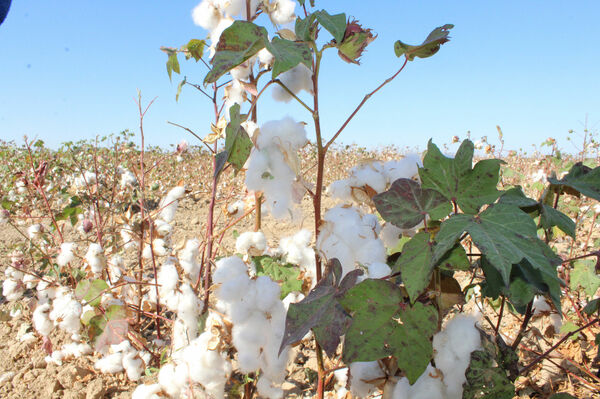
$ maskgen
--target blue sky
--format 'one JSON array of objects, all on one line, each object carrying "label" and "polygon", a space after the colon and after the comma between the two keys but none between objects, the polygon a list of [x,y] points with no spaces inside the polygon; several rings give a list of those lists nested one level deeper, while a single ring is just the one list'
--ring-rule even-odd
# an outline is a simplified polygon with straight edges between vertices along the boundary
[{"label": "blue sky", "polygon": [[[342,142],[371,146],[391,144],[424,148],[430,136],[438,143],[448,142],[454,134],[464,139],[468,130],[474,139],[486,135],[494,143],[497,124],[502,127],[508,148],[528,148],[554,136],[566,151],[573,149],[565,139],[570,128],[581,132],[587,116],[591,129],[600,124],[600,54],[595,27],[600,10],[599,1],[377,1],[316,1],[318,7],[333,13],[345,11],[379,35],[364,54],[361,66],[345,64],[332,49],[324,58],[321,85],[321,107],[324,135],[331,136],[365,95],[402,65],[392,52],[395,40],[419,44],[434,27],[453,22],[452,39],[434,57],[412,61],[397,79],[372,98],[341,136]],[[207,70],[200,64],[182,61],[182,76],[169,81],[165,68],[166,57],[159,46],[180,46],[192,38],[203,38],[207,33],[192,23],[190,12],[198,1],[140,1],[30,0],[13,2],[8,18],[0,28],[0,139],[22,142],[22,135],[40,138],[50,145],[130,129],[137,132],[138,120],[134,99],[139,88],[146,101],[158,96],[144,123],[148,143],[165,147],[184,138],[194,144],[194,138],[165,122],[169,120],[186,126],[204,136],[212,119],[210,103],[202,95],[187,87],[176,104],[175,99],[176,85],[185,74],[189,81],[201,82]],[[259,118],[264,121],[289,115],[308,122],[311,118],[300,106],[274,104],[269,94],[259,108]]]}]

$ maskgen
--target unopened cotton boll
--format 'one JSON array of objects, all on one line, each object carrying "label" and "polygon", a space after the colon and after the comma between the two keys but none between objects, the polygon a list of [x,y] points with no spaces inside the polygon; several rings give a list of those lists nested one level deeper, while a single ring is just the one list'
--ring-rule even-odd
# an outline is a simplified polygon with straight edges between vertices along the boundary
[{"label": "unopened cotton boll", "polygon": [[59,254],[56,259],[57,264],[62,267],[65,266],[74,259],[74,254],[73,252],[76,248],[76,244],[71,242],[66,242],[61,244]]},{"label": "unopened cotton boll", "polygon": [[294,10],[295,11],[296,2],[292,0],[274,0],[271,4],[271,8],[272,10],[269,15],[272,21],[276,25],[283,25],[293,21],[295,18]]},{"label": "unopened cotton boll", "polygon": [[89,265],[93,273],[97,274],[101,274],[106,264],[104,256],[104,252],[100,244],[96,243],[91,243],[88,248],[85,258]]},{"label": "unopened cotton boll", "polygon": [[[313,96],[313,89],[312,72],[305,64],[300,63],[295,67],[279,75],[279,79],[290,91],[296,95],[303,90]],[[273,97],[276,101],[289,102],[293,97],[288,92],[279,85],[274,85],[272,92]]]}]

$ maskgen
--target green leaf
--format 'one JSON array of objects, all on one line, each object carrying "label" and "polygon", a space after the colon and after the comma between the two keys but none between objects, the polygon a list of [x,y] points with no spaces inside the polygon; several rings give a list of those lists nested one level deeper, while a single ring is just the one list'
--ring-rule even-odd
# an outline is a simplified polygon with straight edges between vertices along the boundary
[{"label": "green leaf", "polygon": [[290,292],[297,291],[302,291],[302,285],[303,281],[299,278],[300,272],[299,268],[290,263],[284,262],[280,259],[276,259],[267,255],[262,256],[256,256],[251,259],[254,264],[256,269],[256,273],[259,277],[260,275],[269,276],[274,281],[280,284],[281,288],[281,299],[285,298]]},{"label": "green leaf", "polygon": [[[414,383],[426,368],[431,359],[433,353],[431,339],[437,328],[437,311],[433,307],[417,303],[411,308],[402,309],[402,297],[401,290],[392,283],[384,280],[366,279],[348,291],[340,302],[349,311],[353,313],[352,323],[347,331],[344,343],[343,360],[347,363],[358,361],[374,361],[392,355],[397,358],[399,367],[404,370],[410,382]],[[401,324],[395,319],[401,319]]]},{"label": "green leaf", "polygon": [[517,206],[522,209],[529,213],[528,209],[539,206],[539,202],[533,199],[526,196],[520,186],[517,186],[505,191],[504,191],[498,201],[498,203],[513,205]]},{"label": "green leaf", "polygon": [[167,70],[170,80],[172,79],[172,73],[173,71],[177,73],[178,75],[180,72],[180,66],[178,61],[177,54],[176,52],[171,52],[168,57],[167,63],[166,64]]},{"label": "green leaf", "polygon": [[186,83],[186,77],[184,77],[184,78],[178,85],[176,95],[176,102],[177,102],[180,95],[183,87]]},{"label": "green leaf", "polygon": [[126,309],[121,305],[111,305],[106,310],[104,314],[92,317],[89,324],[88,331],[88,335],[94,344],[97,351],[101,351],[111,345],[118,344],[126,339],[129,325],[128,317]]},{"label": "green leaf", "polygon": [[2,208],[6,210],[10,210],[12,207],[14,203],[13,202],[6,199],[3,199],[1,202],[1,204]]},{"label": "green leaf", "polygon": [[297,17],[295,24],[295,32],[297,39],[306,42],[311,42],[315,40],[316,28],[316,22],[315,24],[316,14],[310,14],[304,19]]},{"label": "green leaf", "polygon": [[421,232],[413,236],[411,240],[405,244],[401,256],[392,269],[392,272],[400,271],[402,280],[412,304],[426,288],[430,283],[432,271],[434,266],[431,261],[433,244],[430,240],[430,234],[425,232]]},{"label": "green leaf", "polygon": [[449,41],[449,30],[455,26],[451,24],[447,24],[440,27],[435,28],[428,36],[422,44],[414,46],[406,44],[399,40],[394,43],[394,50],[397,57],[401,57],[403,55],[410,61],[414,60],[415,57],[424,58],[430,57],[439,51],[441,45]]},{"label": "green leaf", "polygon": [[215,168],[214,177],[218,177],[225,165],[229,156],[227,151],[225,150],[224,150],[215,155],[215,162],[216,160]]},{"label": "green leaf", "polygon": [[189,55],[186,55],[187,58],[192,57],[194,58],[196,62],[203,57],[204,47],[206,46],[206,42],[203,40],[195,39],[191,39],[187,44],[186,46],[185,46],[189,53]]},{"label": "green leaf", "polygon": [[592,169],[579,162],[573,166],[566,176],[564,176],[561,180],[551,177],[547,179],[552,185],[565,186],[575,191],[575,194],[580,193],[594,199],[600,201],[600,166]]},{"label": "green leaf", "polygon": [[268,41],[267,31],[264,27],[260,27],[250,22],[237,20],[229,27],[223,31],[217,44],[215,55],[212,60],[213,67],[204,80],[205,84],[216,82],[220,77],[229,71],[252,57],[267,45]]},{"label": "green leaf", "polygon": [[576,226],[574,221],[570,217],[563,213],[557,210],[552,207],[545,204],[540,204],[540,220],[541,224],[544,229],[549,229],[555,226],[557,227],[565,233],[575,239],[576,235]]},{"label": "green leaf", "polygon": [[441,270],[455,271],[460,270],[465,271],[470,269],[471,265],[466,252],[462,245],[458,244],[443,256],[440,260],[437,265]]},{"label": "green leaf", "polygon": [[301,42],[296,42],[284,39],[278,37],[274,37],[271,43],[267,45],[267,49],[274,55],[274,61],[272,73],[272,79],[274,79],[280,74],[289,70],[302,63],[310,69],[312,68],[312,54],[308,44]]},{"label": "green leaf", "polygon": [[[571,333],[578,330],[579,328],[576,324],[570,321],[565,321],[567,322],[563,323],[560,329],[560,333],[565,335],[569,333]],[[579,337],[579,333],[575,334],[570,337],[571,340],[575,340]]]},{"label": "green leaf", "polygon": [[244,128],[241,125],[242,119],[240,113],[240,108],[239,104],[234,104],[230,109],[230,121],[226,128],[225,150],[227,153],[227,161],[232,164],[235,170],[237,171],[241,170],[249,156],[252,148],[252,142]]},{"label": "green leaf", "polygon": [[463,399],[512,399],[515,393],[515,388],[507,376],[507,370],[499,366],[503,364],[501,354],[492,341],[482,337],[482,343],[483,349],[474,351],[470,354],[470,363],[465,373],[466,381],[463,385]]},{"label": "green leaf", "polygon": [[342,269],[338,260],[334,258],[329,262],[324,276],[311,291],[306,298],[299,302],[290,304],[287,314],[284,334],[279,351],[279,354],[285,346],[299,341],[312,329],[317,341],[329,356],[333,356],[340,342],[340,338],[345,332],[350,322],[350,317],[339,302],[340,298],[356,283],[356,279],[362,274],[362,270],[354,270],[341,279]]},{"label": "green leaf", "polygon": [[346,29],[346,17],[345,13],[335,14],[337,15],[330,15],[326,10],[321,10],[313,13],[316,19],[328,32],[332,34],[337,43],[341,43],[344,38],[344,36]]},{"label": "green leaf", "polygon": [[570,275],[570,288],[575,291],[579,286],[583,289],[587,296],[592,297],[600,286],[600,278],[595,271],[596,262],[591,259],[586,259],[582,260],[578,260],[574,262],[574,267]]},{"label": "green leaf", "polygon": [[431,219],[441,219],[448,215],[452,209],[450,202],[441,194],[435,190],[429,189],[422,189],[418,183],[410,179],[406,179],[402,178],[394,181],[388,190],[374,196],[373,200],[376,207],[383,219],[403,229],[409,229],[414,227],[423,221],[428,214]]},{"label": "green leaf", "polygon": [[587,303],[583,310],[589,317],[600,310],[600,298],[596,298]]},{"label": "green leaf", "polygon": [[79,300],[83,300],[90,305],[94,307],[98,306],[100,304],[102,292],[109,288],[108,284],[103,279],[97,279],[92,281],[88,280],[83,280],[78,283],[75,290],[75,297]]},{"label": "green leaf", "polygon": [[463,141],[456,154],[455,158],[449,158],[443,155],[437,146],[430,140],[428,144],[428,149],[423,161],[424,167],[419,169],[419,174],[422,181],[422,187],[435,190],[445,196],[448,200],[457,202],[463,212],[472,214],[477,213],[481,205],[493,203],[501,193],[496,187],[498,182],[500,165],[505,162],[501,160],[489,159],[480,161],[472,169],[472,161],[474,150],[474,144],[468,140]]},{"label": "green leaf", "polygon": [[543,274],[545,283],[558,284],[555,266],[563,262],[545,243],[538,238],[535,224],[531,218],[514,205],[496,204],[489,207],[479,215],[475,216],[460,214],[451,216],[448,220],[444,221],[436,237],[437,244],[434,248],[433,261],[437,263],[454,246],[464,232],[468,232],[475,244],[491,264],[500,274],[505,285],[509,286],[512,265],[520,262],[524,259],[528,261],[534,269]]}]

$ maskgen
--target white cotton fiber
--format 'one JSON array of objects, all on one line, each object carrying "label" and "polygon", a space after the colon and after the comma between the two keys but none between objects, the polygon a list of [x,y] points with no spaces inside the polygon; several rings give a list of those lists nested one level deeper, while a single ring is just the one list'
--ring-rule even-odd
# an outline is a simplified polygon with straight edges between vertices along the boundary
[{"label": "white cotton fiber", "polygon": [[142,384],[137,387],[132,394],[131,399],[163,399],[163,397],[158,395],[161,391],[161,386],[158,384],[154,384],[148,385]]},{"label": "white cotton fiber", "polygon": [[[300,63],[295,67],[279,75],[279,79],[290,91],[296,95],[303,90],[313,96],[313,90],[312,71],[302,63]],[[289,102],[293,97],[282,87],[278,85],[274,85],[272,92],[273,97],[276,101]]]},{"label": "white cotton fiber", "polygon": [[266,247],[266,239],[263,232],[258,231],[256,232],[242,232],[236,240],[236,252],[243,254],[249,254],[253,256],[261,255],[265,251]]},{"label": "white cotton fiber", "polygon": [[216,284],[225,282],[235,277],[243,274],[247,274],[247,266],[239,257],[233,256],[219,259],[216,263],[216,268],[213,274],[213,282]]},{"label": "white cotton fiber", "polygon": [[280,300],[281,290],[280,286],[276,283],[272,281],[270,277],[266,276],[258,276],[255,281],[256,290],[258,294],[256,300],[256,307],[263,312],[267,312],[274,306],[276,302]]},{"label": "white cotton fiber", "polygon": [[134,352],[129,352],[124,354],[122,361],[123,367],[125,370],[128,377],[130,381],[135,381],[139,380],[143,371],[143,362],[136,351]]},{"label": "white cotton fiber", "polygon": [[35,309],[32,315],[33,324],[35,329],[43,336],[48,336],[52,330],[54,326],[52,322],[49,318],[50,304],[46,303],[47,304],[38,305]]},{"label": "white cotton fiber", "polygon": [[159,216],[162,220],[168,223],[172,222],[175,216],[176,211],[178,206],[178,202],[185,194],[185,188],[181,186],[176,186],[168,192],[166,196],[164,197],[159,204],[159,210],[160,208]]},{"label": "white cotton fiber", "polygon": [[283,25],[293,21],[295,18],[294,12],[295,10],[296,2],[292,0],[274,0],[271,4],[272,10],[270,13],[270,17],[273,23],[277,25]]},{"label": "white cotton fiber", "polygon": [[8,301],[15,301],[21,298],[21,297],[24,292],[24,288],[25,288],[21,282],[13,279],[9,278],[5,280],[4,279],[2,292]]},{"label": "white cotton fiber", "polygon": [[385,176],[389,184],[400,178],[405,178],[410,179],[418,175],[418,168],[423,166],[420,157],[416,154],[409,154],[400,160],[386,162],[383,166]]},{"label": "white cotton fiber", "polygon": [[375,379],[385,377],[385,373],[381,369],[377,361],[373,361],[371,362],[354,362],[349,365],[350,385],[352,394],[358,397],[365,397],[376,390],[376,385],[366,382]]},{"label": "white cotton fiber", "polygon": [[106,264],[104,255],[104,251],[101,246],[97,243],[91,243],[88,248],[85,258],[94,274],[101,274]]},{"label": "white cotton fiber", "polygon": [[76,244],[71,242],[65,242],[60,245],[60,250],[59,254],[56,259],[57,264],[62,267],[65,266],[74,259],[74,254],[73,252],[76,248]]},{"label": "white cotton fiber", "polygon": [[386,263],[380,262],[376,262],[371,264],[368,266],[368,277],[374,279],[378,279],[383,277],[388,276],[391,274],[391,269]]},{"label": "white cotton fiber", "polygon": [[187,240],[186,244],[179,256],[179,261],[180,265],[188,277],[192,282],[196,281],[199,275],[200,265],[197,259],[199,255],[199,250],[200,242],[196,239],[190,239],[192,240]]},{"label": "white cotton fiber", "polygon": [[219,22],[222,17],[221,11],[217,9],[212,0],[202,0],[192,11],[192,18],[194,23],[199,26],[207,30],[212,30],[216,28]]},{"label": "white cotton fiber", "polygon": [[95,368],[106,374],[114,374],[120,372],[124,370],[123,365],[123,353],[118,352],[116,353],[110,354],[96,361],[94,365]]}]

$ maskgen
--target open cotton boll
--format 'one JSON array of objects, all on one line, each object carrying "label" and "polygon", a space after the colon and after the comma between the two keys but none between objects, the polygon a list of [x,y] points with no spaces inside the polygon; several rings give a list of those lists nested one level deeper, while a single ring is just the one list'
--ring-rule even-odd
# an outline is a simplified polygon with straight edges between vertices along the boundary
[{"label": "open cotton boll", "polygon": [[45,357],[44,361],[45,360],[47,364],[51,364],[51,363],[55,364],[59,366],[62,366],[63,362],[62,361],[64,358],[64,353],[59,350],[55,350],[57,351],[53,351],[51,355]]},{"label": "open cotton boll", "polygon": [[394,248],[398,243],[402,234],[403,230],[389,222],[387,222],[380,231],[379,236],[382,241],[387,248]]},{"label": "open cotton boll", "polygon": [[123,357],[124,355],[121,351],[116,353],[110,354],[100,359],[95,362],[94,367],[100,371],[105,374],[114,374],[120,372],[124,370],[123,365]]},{"label": "open cotton boll", "polygon": [[280,120],[274,120],[266,122],[262,126],[256,143],[259,148],[264,148],[272,146],[280,147],[284,151],[290,153],[299,149],[306,145],[308,141],[305,128],[303,124],[295,121],[292,117],[286,117]]},{"label": "open cotton boll", "polygon": [[75,243],[69,242],[65,242],[60,245],[60,250],[59,254],[56,259],[57,264],[62,267],[65,266],[74,259],[74,254],[73,252],[77,247]]},{"label": "open cotton boll", "polygon": [[259,232],[245,232],[239,235],[239,236],[236,240],[236,252],[243,254],[249,254],[255,256],[262,254],[266,248],[266,239],[263,232],[257,231]]},{"label": "open cotton boll", "polygon": [[183,250],[179,255],[179,262],[181,266],[187,275],[190,280],[195,282],[198,277],[200,269],[200,265],[197,260],[199,254],[199,250],[200,242],[196,239],[186,240],[186,244]]},{"label": "open cotton boll", "polygon": [[[313,95],[313,89],[312,72],[305,64],[300,63],[295,67],[279,75],[279,79],[290,91],[296,95],[303,90],[307,92],[311,95]],[[289,102],[293,97],[288,92],[279,85],[274,85],[272,92],[273,97],[276,101]]]},{"label": "open cotton boll", "polygon": [[228,257],[219,259],[216,263],[216,268],[213,273],[213,282],[216,284],[225,282],[237,276],[242,275],[247,275],[247,266],[239,257],[235,256]]},{"label": "open cotton boll", "polygon": [[419,378],[414,385],[410,385],[406,377],[401,378],[396,384],[391,395],[391,399],[451,399],[446,396],[445,389],[442,380],[442,376],[438,373],[436,369],[429,365],[423,374]]},{"label": "open cotton boll", "polygon": [[[225,106],[226,114],[229,115],[229,110],[233,105],[237,104],[241,106],[247,99],[246,91],[238,79],[234,79],[230,84],[225,87]],[[243,72],[233,73],[233,70],[231,75],[243,76]],[[247,69],[248,73],[252,70],[249,66]]]},{"label": "open cotton boll", "polygon": [[48,282],[44,281],[40,281],[37,285],[36,289],[38,298],[38,304],[43,304],[48,303],[50,299],[53,299],[56,295],[56,287],[51,286]]},{"label": "open cotton boll", "polygon": [[49,318],[54,321],[54,324],[60,328],[72,334],[79,332],[81,328],[80,315],[81,317],[82,307],[80,303],[72,297],[71,293],[66,292],[66,290],[60,290],[57,295],[53,303],[52,311],[49,314]]},{"label": "open cotton boll", "polygon": [[280,299],[281,293],[281,289],[279,285],[273,281],[267,276],[259,276],[254,282],[258,294],[256,300],[256,305],[258,309],[264,312],[268,312]]},{"label": "open cotton boll", "polygon": [[240,200],[238,200],[231,204],[227,205],[227,212],[228,216],[233,218],[237,218],[242,216],[244,212],[245,205],[244,201]]},{"label": "open cotton boll", "polygon": [[387,182],[385,177],[380,169],[374,165],[382,165],[378,162],[373,163],[359,167],[353,168],[352,172],[352,176],[354,179],[353,186],[358,187],[362,187],[367,185],[371,188],[378,193],[383,192],[386,188]]},{"label": "open cotton boll", "polygon": [[50,308],[50,304],[46,303],[36,307],[32,315],[33,324],[35,329],[43,336],[48,336],[52,330],[54,326],[52,322],[49,318]]},{"label": "open cotton boll", "polygon": [[534,315],[538,315],[538,314],[550,312],[552,310],[549,304],[543,296],[535,296],[533,304],[534,314]]},{"label": "open cotton boll", "polygon": [[93,350],[89,344],[83,343],[68,343],[63,346],[62,350],[66,357],[71,357],[78,358],[84,355],[92,354]]},{"label": "open cotton boll", "polygon": [[338,180],[333,182],[328,186],[326,191],[332,198],[341,200],[347,202],[353,202],[351,182],[350,179],[344,179]]},{"label": "open cotton boll", "polygon": [[113,283],[119,280],[123,274],[125,267],[124,259],[119,254],[115,254],[108,260],[108,269],[110,274],[111,280]]},{"label": "open cotton boll", "polygon": [[161,367],[158,378],[158,381],[163,391],[173,398],[179,398],[181,392],[188,384],[188,368],[187,364],[180,364],[168,363]]},{"label": "open cotton boll", "polygon": [[269,52],[266,48],[264,48],[258,52],[258,56],[259,62],[260,63],[262,67],[267,68],[271,66],[273,64],[274,58],[273,54]]},{"label": "open cotton boll", "polygon": [[368,266],[368,274],[369,278],[376,279],[378,279],[383,277],[388,276],[391,274],[391,268],[385,263],[380,262],[376,262],[371,264]]},{"label": "open cotton boll", "polygon": [[154,384],[148,385],[142,384],[137,387],[132,394],[131,399],[164,399],[164,397],[157,394],[161,392],[161,386],[158,384]]},{"label": "open cotton boll", "polygon": [[279,399],[283,398],[283,390],[279,387],[273,386],[272,382],[267,378],[261,376],[257,383],[257,389],[259,394],[264,397],[271,399]]},{"label": "open cotton boll", "polygon": [[181,186],[176,186],[169,191],[165,197],[160,201],[159,206],[160,211],[158,216],[165,222],[169,223],[173,220],[178,206],[178,202],[185,194],[185,188]]},{"label": "open cotton boll", "polygon": [[276,25],[283,25],[293,21],[295,18],[294,10],[295,11],[296,2],[292,0],[274,0],[271,4],[271,10],[269,14],[272,22]]},{"label": "open cotton boll", "polygon": [[384,377],[385,373],[381,369],[377,361],[373,361],[371,362],[354,362],[349,365],[350,385],[352,394],[358,397],[365,397],[376,390],[376,386],[365,381],[368,381]]},{"label": "open cotton boll", "polygon": [[21,298],[24,292],[24,286],[18,281],[11,278],[7,278],[3,283],[3,288],[2,292],[8,301],[15,301]]},{"label": "open cotton boll", "polygon": [[173,259],[169,258],[161,267],[159,270],[157,278],[159,286],[159,290],[161,297],[165,293],[170,292],[175,290],[179,282],[179,275],[175,266]]},{"label": "open cotton boll", "polygon": [[255,62],[255,57],[253,57],[234,68],[229,71],[234,81],[247,80],[250,75],[253,66]]},{"label": "open cotton boll", "polygon": [[155,220],[155,230],[158,235],[163,238],[170,237],[173,230],[173,228],[171,224],[160,219]]},{"label": "open cotton boll", "polygon": [[222,17],[221,11],[217,8],[212,0],[202,0],[192,11],[192,17],[194,24],[195,24],[209,31],[215,29],[218,25]]},{"label": "open cotton boll", "polygon": [[135,176],[131,171],[127,170],[126,170],[121,174],[120,183],[121,188],[130,187],[137,185],[137,180]]},{"label": "open cotton boll", "polygon": [[396,179],[405,178],[409,179],[418,176],[418,168],[423,166],[420,157],[416,154],[409,154],[400,160],[388,161],[383,166],[383,172],[389,184],[393,183]]},{"label": "open cotton boll", "polygon": [[123,367],[125,369],[127,376],[131,381],[135,381],[139,380],[143,371],[143,362],[137,352],[131,352],[124,354],[122,361]]},{"label": "open cotton boll", "polygon": [[41,237],[41,234],[43,230],[43,229],[41,224],[34,224],[30,226],[29,226],[27,230],[28,236],[31,240],[39,239],[37,238]]},{"label": "open cotton boll", "polygon": [[96,243],[91,243],[88,248],[85,258],[94,274],[101,274],[106,264],[104,256],[104,252],[100,244]]}]

